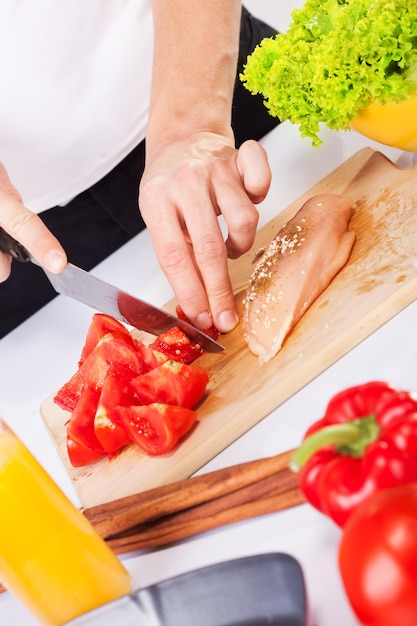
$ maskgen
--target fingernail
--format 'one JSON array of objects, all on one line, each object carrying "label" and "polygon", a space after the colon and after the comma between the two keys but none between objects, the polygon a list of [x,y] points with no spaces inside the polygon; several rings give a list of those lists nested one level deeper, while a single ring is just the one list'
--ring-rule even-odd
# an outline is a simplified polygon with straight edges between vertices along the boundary
[{"label": "fingernail", "polygon": [[197,316],[196,321],[196,325],[199,329],[204,330],[208,329],[212,326],[213,322],[211,314],[207,311],[205,311]]},{"label": "fingernail", "polygon": [[220,332],[228,332],[234,329],[238,323],[239,319],[237,314],[232,311],[224,311],[219,315],[218,322],[216,326]]},{"label": "fingernail", "polygon": [[51,251],[47,256],[45,260],[46,268],[53,273],[58,273],[62,271],[65,266],[67,261],[65,255],[58,251]]}]

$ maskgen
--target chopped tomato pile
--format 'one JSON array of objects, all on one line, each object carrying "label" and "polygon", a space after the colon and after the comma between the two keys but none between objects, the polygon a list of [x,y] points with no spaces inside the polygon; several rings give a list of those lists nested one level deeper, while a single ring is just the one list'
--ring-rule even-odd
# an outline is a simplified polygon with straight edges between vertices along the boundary
[{"label": "chopped tomato pile", "polygon": [[163,333],[148,346],[132,336],[125,326],[113,318],[104,314],[94,314],[80,358],[77,371],[59,390],[53,401],[64,410],[71,412],[71,416],[66,425],[66,439],[69,458],[72,465],[78,467],[92,463],[106,456],[111,458],[123,448],[133,442],[146,454],[155,456],[169,453],[195,424],[197,414],[194,408],[203,396],[209,380],[206,372],[191,365],[194,360],[203,353],[201,346],[194,344],[177,326]]}]

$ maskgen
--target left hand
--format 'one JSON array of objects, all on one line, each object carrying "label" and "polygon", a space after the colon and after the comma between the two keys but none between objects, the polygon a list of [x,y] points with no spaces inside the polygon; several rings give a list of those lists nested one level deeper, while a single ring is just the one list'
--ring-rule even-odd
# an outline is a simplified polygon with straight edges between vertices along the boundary
[{"label": "left hand", "polygon": [[[227,259],[235,259],[249,250],[254,241],[258,222],[258,212],[254,205],[262,201],[269,190],[271,174],[266,153],[256,141],[247,141],[237,151],[234,147],[233,138],[212,132],[199,132],[194,135],[154,146],[147,156],[147,163],[140,187],[139,204],[159,261],[185,314],[191,322],[201,329],[209,328],[213,323],[220,332],[227,332],[233,329],[238,321],[236,306],[229,274]],[[218,218],[222,214],[227,228],[227,235],[225,240]]]}]

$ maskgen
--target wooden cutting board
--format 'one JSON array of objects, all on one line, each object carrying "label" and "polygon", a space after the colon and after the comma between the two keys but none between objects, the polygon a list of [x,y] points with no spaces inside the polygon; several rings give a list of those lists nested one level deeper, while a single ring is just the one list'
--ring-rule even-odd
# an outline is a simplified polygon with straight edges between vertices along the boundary
[{"label": "wooden cutting board", "polygon": [[[207,369],[210,379],[207,394],[200,407],[198,422],[195,428],[173,453],[159,458],[145,456],[133,444],[111,461],[104,460],[84,468],[72,469],[66,455],[64,425],[70,415],[54,405],[53,394],[42,403],[41,413],[84,506],[88,507],[188,477],[402,309],[417,297],[417,273],[414,266],[417,250],[417,169],[401,171],[382,154],[367,148],[355,154],[259,230],[253,250],[229,265],[235,292],[240,307],[247,281],[253,270],[253,259],[257,250],[270,242],[281,226],[313,195],[324,192],[346,194],[355,200],[355,210],[349,227],[356,231],[356,240],[349,262],[307,312],[288,338],[282,349],[272,361],[262,366],[246,347],[241,326],[220,339],[227,349],[221,354],[207,354],[198,360],[198,366]],[[171,311],[176,307],[173,300],[165,307]],[[80,351],[85,338],[80,336]]]}]

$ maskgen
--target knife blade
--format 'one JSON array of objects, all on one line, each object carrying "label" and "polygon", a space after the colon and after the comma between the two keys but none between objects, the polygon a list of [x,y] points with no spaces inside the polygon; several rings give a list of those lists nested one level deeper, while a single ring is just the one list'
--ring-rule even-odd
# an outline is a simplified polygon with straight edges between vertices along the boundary
[{"label": "knife blade", "polygon": [[195,327],[160,308],[156,307],[145,301],[135,297],[100,279],[69,262],[61,273],[54,274],[44,269],[23,246],[0,227],[0,250],[10,255],[19,262],[32,262],[43,270],[56,292],[70,297],[138,329],[157,336],[173,327],[177,326],[193,341],[200,344],[206,351],[219,352],[224,350],[224,346]]},{"label": "knife blade", "polygon": [[122,626],[193,626],[197,624],[205,626],[230,626],[238,624],[259,624],[305,626],[311,622],[305,578],[301,565],[293,556],[283,552],[268,552],[260,554],[232,559],[200,567],[136,590],[127,596],[111,601],[67,622],[62,626],[101,626],[112,623]]}]

